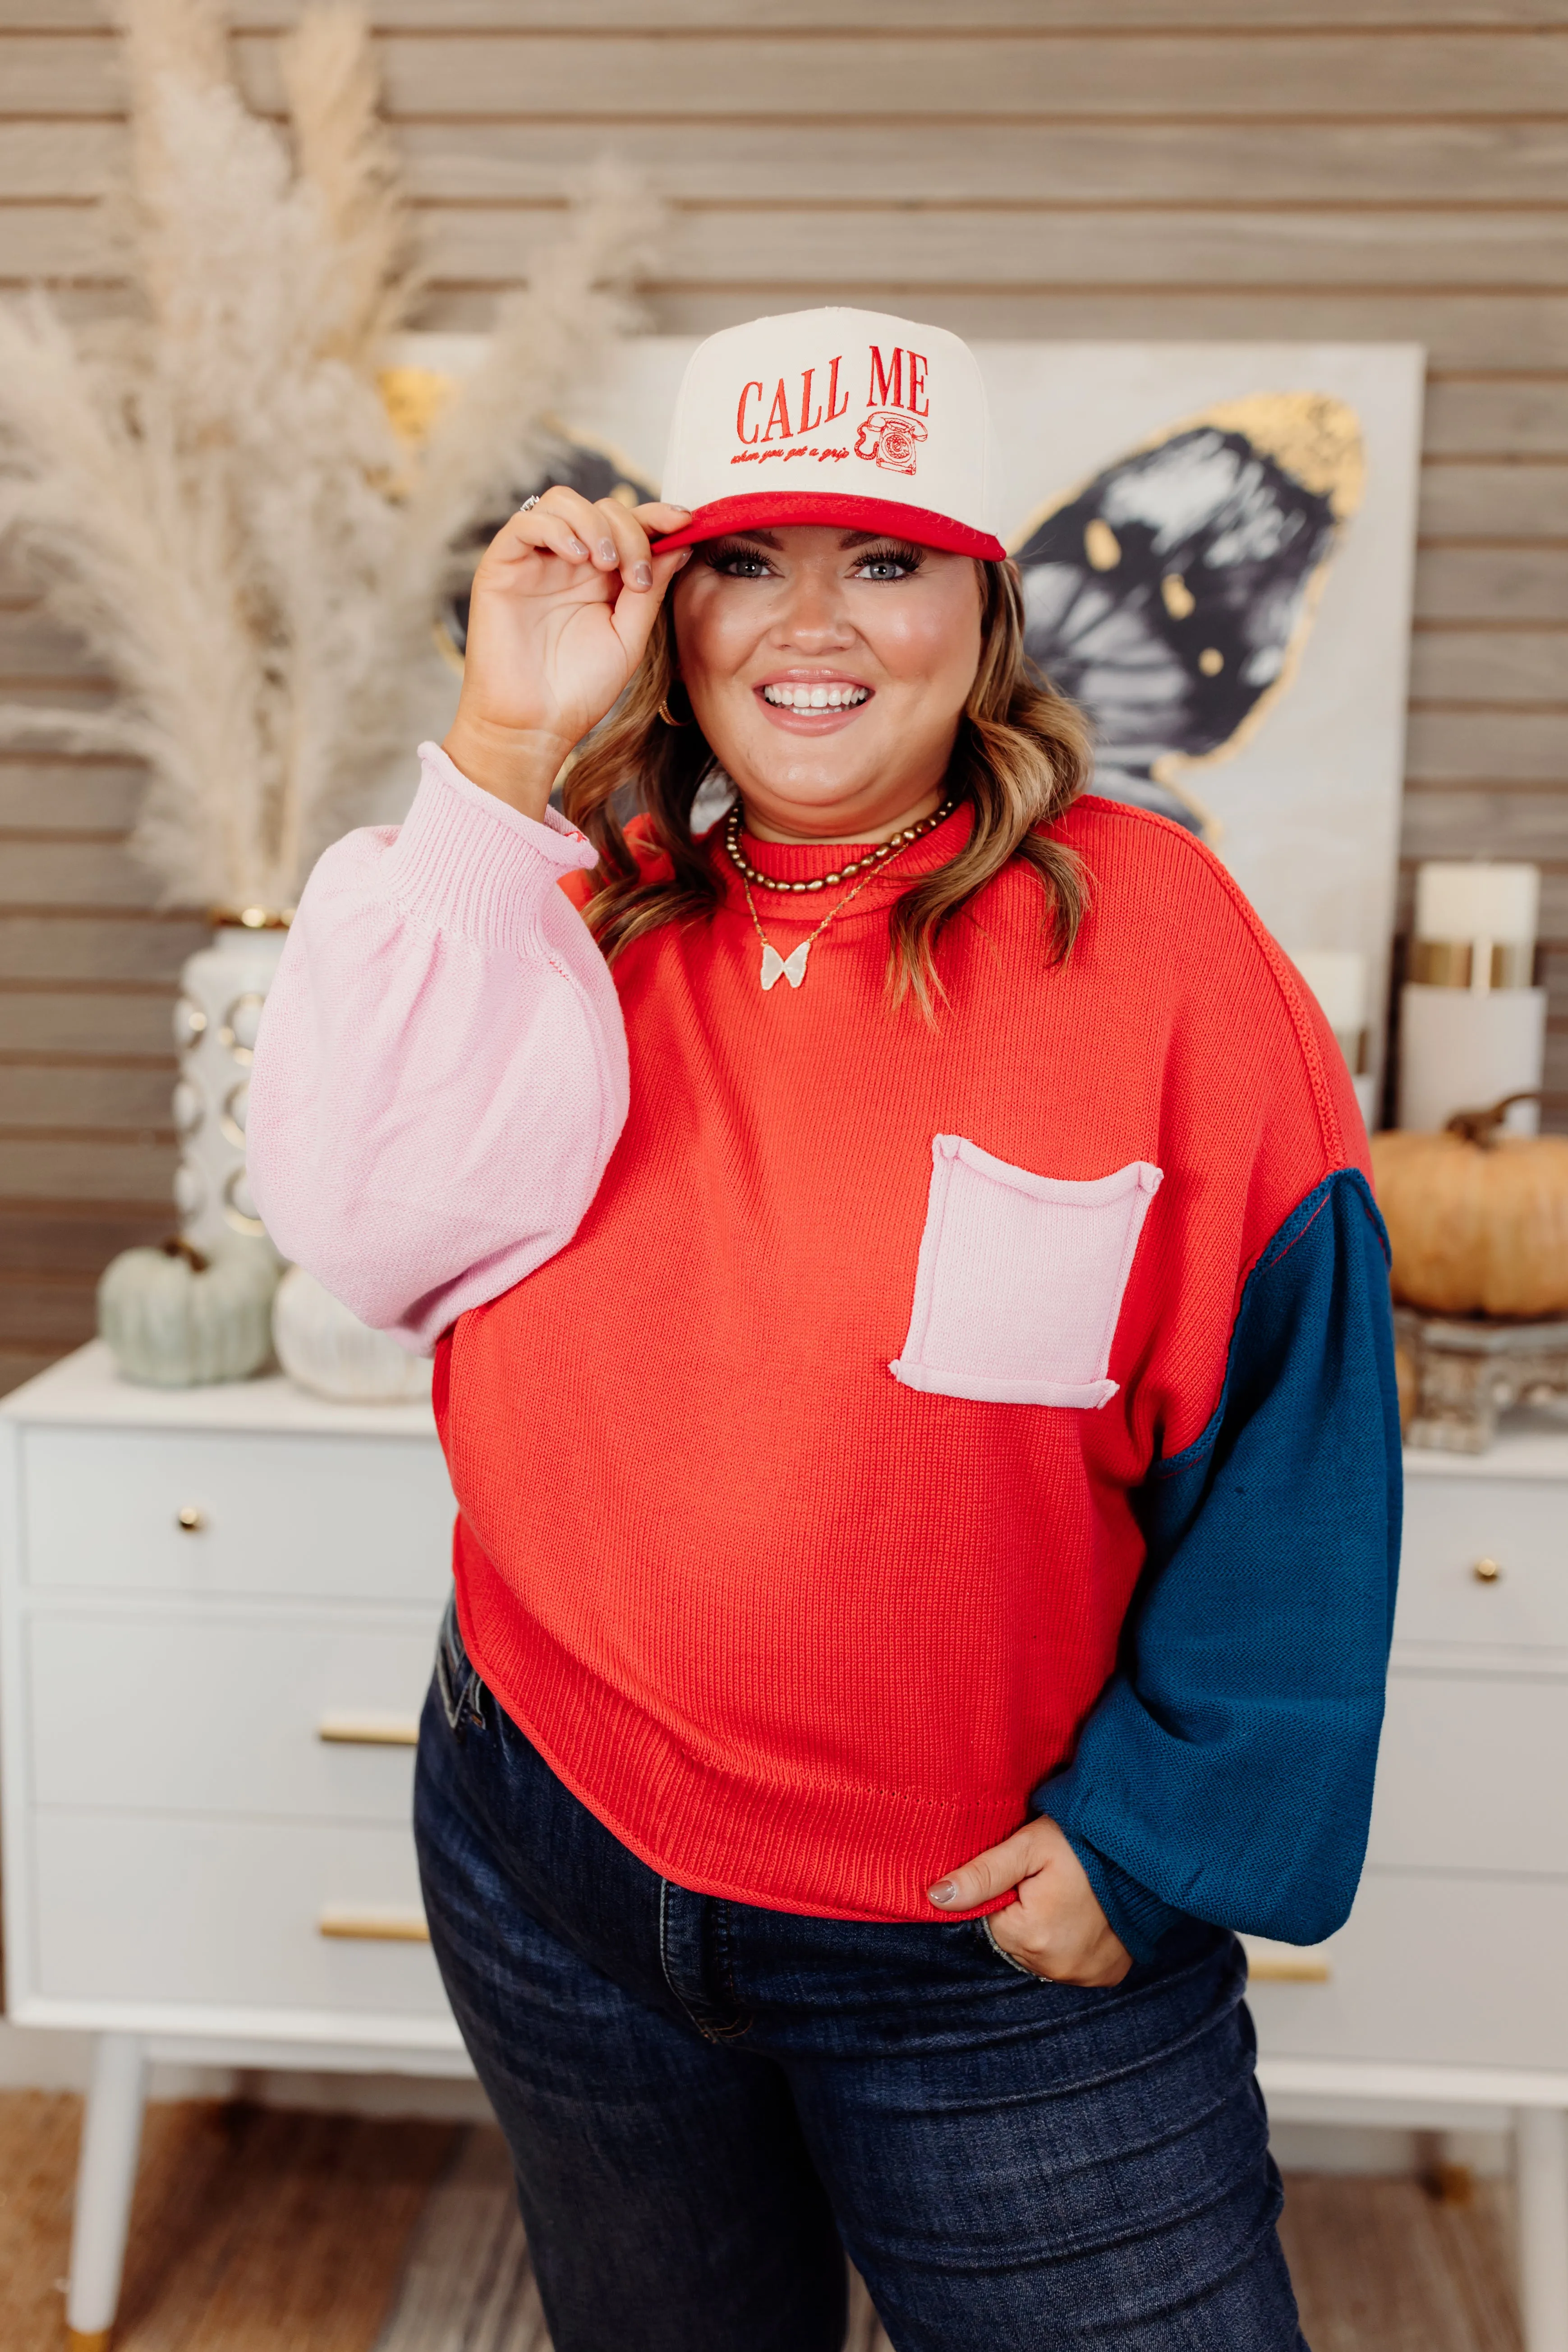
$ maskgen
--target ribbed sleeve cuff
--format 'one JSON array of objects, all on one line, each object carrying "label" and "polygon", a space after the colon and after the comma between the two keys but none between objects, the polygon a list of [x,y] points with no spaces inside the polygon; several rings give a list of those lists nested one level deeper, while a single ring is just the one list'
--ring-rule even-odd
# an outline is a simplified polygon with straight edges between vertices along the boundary
[{"label": "ribbed sleeve cuff", "polygon": [[1110,1926],[1135,1961],[1149,1963],[1156,1958],[1163,1936],[1190,1915],[1172,1906],[1129,1875],[1120,1865],[1091,1845],[1057,1811],[1050,1801],[1053,1783],[1047,1780],[1035,1790],[1030,1801],[1034,1811],[1056,1821],[1076,1853]]},{"label": "ribbed sleeve cuff", "polygon": [[1121,1867],[1077,1836],[1066,1832],[1111,1927],[1135,1961],[1151,1962],[1156,1958],[1163,1936],[1187,1916],[1131,1879]]},{"label": "ribbed sleeve cuff", "polygon": [[521,950],[531,937],[543,896],[569,871],[592,868],[598,855],[585,837],[551,809],[538,824],[466,779],[438,746],[428,741],[420,746],[423,780],[384,867],[390,896],[416,920],[491,949]]}]

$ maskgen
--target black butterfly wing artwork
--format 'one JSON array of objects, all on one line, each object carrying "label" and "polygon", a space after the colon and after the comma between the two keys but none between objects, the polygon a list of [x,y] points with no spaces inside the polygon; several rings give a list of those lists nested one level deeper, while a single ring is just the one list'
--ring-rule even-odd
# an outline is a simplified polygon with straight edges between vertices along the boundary
[{"label": "black butterfly wing artwork", "polygon": [[1365,470],[1359,421],[1346,404],[1319,393],[1283,393],[1228,402],[1171,427],[1026,525],[1014,551],[1023,579],[1028,653],[1055,687],[1086,709],[1096,734],[1095,792],[1155,810],[1214,842],[1220,829],[1187,780],[1192,771],[1237,750],[1289,682],[1343,526],[1360,503]]}]

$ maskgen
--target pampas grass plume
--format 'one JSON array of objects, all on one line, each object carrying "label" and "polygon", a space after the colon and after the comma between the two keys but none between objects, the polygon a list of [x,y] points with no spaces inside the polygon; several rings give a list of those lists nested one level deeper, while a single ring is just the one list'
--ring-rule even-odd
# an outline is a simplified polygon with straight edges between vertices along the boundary
[{"label": "pampas grass plume", "polygon": [[410,705],[456,540],[542,460],[551,412],[631,322],[627,294],[658,223],[645,191],[605,173],[574,203],[565,236],[535,263],[529,289],[502,304],[488,358],[441,412],[416,461],[396,442],[374,385],[381,348],[408,320],[423,287],[413,223],[377,107],[373,47],[366,16],[345,0],[308,7],[281,51],[289,135],[247,110],[228,72],[226,25],[217,0],[115,0],[132,104],[131,172],[119,215],[140,309],[107,334],[74,336],[43,294],[0,304],[0,533],[18,549],[57,618],[80,634],[115,677],[121,696],[103,714],[0,707],[0,740],[129,752],[147,762],[148,783],[132,845],[161,878],[164,904],[288,907],[321,846],[354,820],[388,759],[408,744]]}]

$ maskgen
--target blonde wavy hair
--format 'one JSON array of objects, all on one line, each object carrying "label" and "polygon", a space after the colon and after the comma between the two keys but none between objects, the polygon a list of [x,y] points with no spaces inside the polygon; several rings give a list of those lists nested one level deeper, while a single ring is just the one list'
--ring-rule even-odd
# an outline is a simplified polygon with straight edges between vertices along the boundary
[{"label": "blonde wavy hair", "polygon": [[[946,784],[973,812],[970,836],[944,866],[920,875],[891,906],[889,986],[894,1004],[910,992],[929,1019],[942,990],[934,952],[946,929],[1015,858],[1035,873],[1045,898],[1042,924],[1049,961],[1061,961],[1070,950],[1086,905],[1086,878],[1075,854],[1043,830],[1061,816],[1088,784],[1091,766],[1089,730],[1077,707],[1049,687],[1025,653],[1022,587],[1014,563],[979,562],[983,604],[981,656],[960,723]],[[598,849],[596,886],[585,916],[609,961],[663,923],[710,919],[723,901],[724,887],[706,848],[692,838],[690,814],[700,786],[721,764],[695,722],[672,728],[658,716],[679,682],[673,620],[667,599],[639,667],[603,729],[590,740],[563,783],[564,812]],[[666,879],[646,880],[616,809],[630,787],[647,818],[646,842],[662,852],[671,869]]]}]

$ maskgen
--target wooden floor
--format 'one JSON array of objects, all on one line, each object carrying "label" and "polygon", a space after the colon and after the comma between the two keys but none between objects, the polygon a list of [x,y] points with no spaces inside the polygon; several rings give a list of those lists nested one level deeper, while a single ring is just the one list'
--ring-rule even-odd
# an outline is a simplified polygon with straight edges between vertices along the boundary
[{"label": "wooden floor", "polygon": [[[451,2126],[281,2112],[252,2106],[187,2103],[149,2108],[115,2352],[370,2352],[389,2313],[412,2236],[459,2135]],[[5,2352],[60,2352],[69,2217],[81,2103],[69,2095],[16,2093],[0,2095],[0,2338]]]},{"label": "wooden floor", "polygon": [[[116,2352],[550,2352],[500,2144],[493,2130],[187,2103],[149,2110]],[[1508,2251],[1509,2193],[1500,2184],[1480,2183],[1468,2203],[1439,2203],[1414,2180],[1298,2175],[1289,2179],[1284,2236],[1311,2352],[1521,2352]],[[0,2094],[0,2343],[6,2352],[59,2352],[79,2102],[64,2095]],[[848,2352],[889,2352],[868,2305],[858,2301]]]}]

